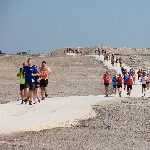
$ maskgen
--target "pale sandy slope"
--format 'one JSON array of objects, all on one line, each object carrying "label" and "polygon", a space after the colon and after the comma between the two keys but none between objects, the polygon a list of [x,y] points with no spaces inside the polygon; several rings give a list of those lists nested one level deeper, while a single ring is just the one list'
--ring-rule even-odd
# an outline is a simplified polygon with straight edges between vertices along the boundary
[{"label": "pale sandy slope", "polygon": [[[120,102],[122,98],[118,98],[118,95],[112,95],[108,97],[104,97],[104,95],[94,96],[90,95],[92,96],[80,96],[65,97],[49,98],[39,104],[33,105],[34,106],[25,105],[21,105],[19,101],[0,105],[0,134],[5,133],[17,132],[22,131],[38,131],[42,129],[49,129],[55,127],[60,127],[71,126],[71,124],[76,124],[78,119],[84,119],[95,116],[95,114],[92,110],[92,109],[91,105],[95,105],[98,103],[109,103]],[[133,91],[131,95],[131,96],[136,97],[141,97],[141,87],[140,82],[136,81],[138,85],[133,85]],[[120,70],[119,66],[112,67],[110,63],[110,61],[106,62],[103,63],[108,66],[111,69],[115,69],[119,74]],[[99,60],[103,60],[103,56],[99,57],[100,56],[95,56],[95,58]],[[127,92],[123,90],[122,96],[127,97],[126,93]],[[149,92],[147,92],[147,96],[150,96]]]}]

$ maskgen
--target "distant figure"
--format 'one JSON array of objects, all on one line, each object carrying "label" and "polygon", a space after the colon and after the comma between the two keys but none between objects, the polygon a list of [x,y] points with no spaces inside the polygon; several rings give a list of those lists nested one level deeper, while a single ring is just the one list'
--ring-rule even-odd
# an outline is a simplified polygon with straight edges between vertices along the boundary
[{"label": "distant figure", "polygon": [[138,72],[137,71],[138,79],[139,80],[142,76],[142,72],[140,68]]},{"label": "distant figure", "polygon": [[113,86],[114,90],[114,94],[116,94],[117,90],[117,75],[114,75],[112,79]]},{"label": "distant figure", "polygon": [[102,56],[104,54],[104,50],[102,48]]},{"label": "distant figure", "polygon": [[107,70],[103,77],[104,81],[105,89],[105,94],[107,98],[108,96],[108,89],[110,81],[110,76],[108,72]]},{"label": "distant figure", "polygon": [[98,54],[100,57],[100,49],[98,47]]},{"label": "distant figure", "polygon": [[68,47],[67,49],[67,53],[69,53]]},{"label": "distant figure", "polygon": [[148,79],[147,75],[146,77],[146,72],[143,72],[142,79],[142,94],[145,94],[141,97],[144,97],[146,92],[146,82]]},{"label": "distant figure", "polygon": [[132,89],[133,80],[132,76],[129,75],[129,78],[127,80],[127,95],[129,95],[130,96]]},{"label": "distant figure", "polygon": [[120,73],[117,79],[117,84],[118,82],[117,86],[119,94],[120,98],[121,97],[122,87],[123,81],[123,79]]}]

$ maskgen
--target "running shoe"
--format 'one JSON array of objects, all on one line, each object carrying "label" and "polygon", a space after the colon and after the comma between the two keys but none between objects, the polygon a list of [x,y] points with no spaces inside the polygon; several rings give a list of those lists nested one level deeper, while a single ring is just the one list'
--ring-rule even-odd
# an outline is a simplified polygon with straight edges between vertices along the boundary
[{"label": "running shoe", "polygon": [[22,100],[21,104],[25,103],[24,102],[24,100]]},{"label": "running shoe", "polygon": [[106,97],[108,97],[108,94],[106,94]]},{"label": "running shoe", "polygon": [[44,98],[43,96],[41,100],[45,100],[45,96]]},{"label": "running shoe", "polygon": [[38,99],[39,104],[40,103],[40,99]]},{"label": "running shoe", "polygon": [[48,93],[45,93],[45,97],[49,96],[48,95]]},{"label": "running shoe", "polygon": [[26,105],[28,101],[28,100],[29,99],[25,99],[24,101]]},{"label": "running shoe", "polygon": [[37,104],[37,103],[36,99],[33,104]]},{"label": "running shoe", "polygon": [[29,101],[29,105],[32,105],[32,101]]}]

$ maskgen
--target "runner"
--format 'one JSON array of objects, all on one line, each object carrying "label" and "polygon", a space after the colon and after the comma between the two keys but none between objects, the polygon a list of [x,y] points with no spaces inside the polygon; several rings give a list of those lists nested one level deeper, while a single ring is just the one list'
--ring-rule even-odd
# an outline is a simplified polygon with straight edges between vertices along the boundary
[{"label": "runner", "polygon": [[[36,77],[35,75],[35,87],[33,99],[34,101],[34,103],[35,105],[38,101],[40,103],[39,93],[40,91],[40,78],[41,80],[40,75],[39,73]],[[34,65],[36,69],[37,69],[37,66]]]},{"label": "runner", "polygon": [[141,97],[144,97],[145,96],[146,90],[146,82],[148,78],[147,79],[146,72],[143,72],[142,77],[142,96],[143,94],[145,95]]},{"label": "runner", "polygon": [[42,98],[41,100],[45,100],[46,86],[47,88],[48,80],[49,72],[47,68],[46,67],[46,63],[44,60],[42,63],[42,67],[40,68],[39,73],[41,74],[41,78],[42,78],[40,81],[41,92]]},{"label": "runner", "polygon": [[142,76],[142,70],[140,68],[138,72],[137,71],[138,79],[139,80]]},{"label": "runner", "polygon": [[105,94],[107,98],[108,96],[108,89],[110,81],[110,76],[108,72],[107,70],[103,77],[104,81],[105,89]]},{"label": "runner", "polygon": [[121,97],[122,87],[123,79],[121,75],[120,73],[117,79],[117,84],[118,82],[117,86],[119,94],[120,98]]},{"label": "runner", "polygon": [[119,63],[122,64],[122,58],[120,56],[119,61]]},{"label": "runner", "polygon": [[[23,72],[23,68],[20,68],[17,73],[17,77],[20,77],[20,93],[22,101],[21,103],[22,105],[25,101],[23,100],[25,100],[25,96],[24,93],[25,95],[24,91],[25,77],[25,73]],[[23,65],[23,67],[27,65],[28,64],[24,62],[22,65]]]},{"label": "runner", "polygon": [[124,64],[122,63],[120,63],[121,72],[124,71]]},{"label": "runner", "polygon": [[131,95],[133,80],[133,77],[129,75],[129,78],[127,80],[127,95],[131,96],[129,95]]},{"label": "runner", "polygon": [[135,85],[136,74],[134,69],[132,70],[133,72],[132,76],[133,78],[133,82]]},{"label": "runner", "polygon": [[24,66],[23,70],[25,73],[25,95],[27,98],[29,94],[29,105],[32,105],[33,95],[35,88],[35,76],[39,75],[38,74],[38,71],[37,70],[32,64],[32,60],[30,57],[27,62],[29,64],[26,66]]},{"label": "runner", "polygon": [[127,74],[128,73],[124,74],[123,78],[124,82],[124,91],[125,89],[126,91],[127,81],[129,77]]},{"label": "runner", "polygon": [[114,59],[114,55],[112,54],[111,59],[111,63],[113,67],[114,65],[115,60]]},{"label": "runner", "polygon": [[[47,67],[49,74],[48,77],[51,75],[51,70],[50,67]],[[47,88],[45,89],[45,97],[47,97],[48,96],[48,93],[47,93]],[[48,80],[47,80],[47,86],[48,86]],[[48,78],[49,79],[49,78]]]},{"label": "runner", "polygon": [[117,75],[114,75],[112,79],[113,86],[114,90],[114,94],[116,94],[117,90]]},{"label": "runner", "polygon": [[147,81],[146,82],[147,90],[149,90],[150,84],[150,75],[148,73],[147,75]]},{"label": "runner", "polygon": [[108,55],[106,54],[104,54],[104,61],[107,60],[108,62]]},{"label": "runner", "polygon": [[100,57],[100,49],[98,47],[98,54]]}]

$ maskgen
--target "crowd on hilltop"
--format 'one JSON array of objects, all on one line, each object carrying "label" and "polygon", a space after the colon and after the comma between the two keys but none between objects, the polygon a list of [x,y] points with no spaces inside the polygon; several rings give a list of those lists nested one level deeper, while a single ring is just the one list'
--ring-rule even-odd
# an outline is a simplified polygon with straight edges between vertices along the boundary
[{"label": "crowd on hilltop", "polygon": [[[46,100],[44,98],[48,96],[47,89],[48,83],[48,79],[51,73],[51,69],[50,68],[46,66],[46,62],[44,61],[43,61],[41,66],[39,67],[38,68],[35,64],[34,66],[32,60],[30,57],[27,61],[22,64],[23,66],[19,69],[17,73],[17,77],[20,77],[20,93],[22,101],[21,104],[29,102],[29,106],[30,105],[34,104],[32,103],[33,99],[35,104],[39,102],[40,104],[40,100]],[[40,98],[39,92],[40,94],[41,92],[41,99]]]},{"label": "crowd on hilltop", "polygon": [[115,58],[115,55],[110,51],[102,50],[102,53],[100,53],[100,49],[98,52],[99,57],[102,54],[104,57],[104,61],[111,61],[112,66],[114,66],[116,62],[116,66],[119,63],[121,71],[120,74],[116,74],[111,77],[107,70],[103,76],[105,88],[105,94],[107,98],[108,96],[108,92],[110,83],[112,83],[114,90],[114,94],[116,94],[118,90],[118,92],[120,97],[121,97],[122,89],[123,87],[125,91],[126,89],[127,91],[127,95],[131,96],[131,93],[133,86],[131,85],[135,84],[136,78],[137,75],[138,79],[142,84],[142,97],[146,96],[146,90],[149,90],[150,84],[150,76],[145,69],[140,69],[136,72],[137,71],[133,68],[132,68],[128,70],[126,69],[122,59],[121,57],[119,58]]}]

